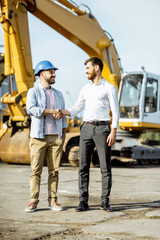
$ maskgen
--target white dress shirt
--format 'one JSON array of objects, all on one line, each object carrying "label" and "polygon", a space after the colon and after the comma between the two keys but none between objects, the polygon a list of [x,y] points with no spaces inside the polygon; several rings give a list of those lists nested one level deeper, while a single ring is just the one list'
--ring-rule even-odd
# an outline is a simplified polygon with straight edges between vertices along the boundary
[{"label": "white dress shirt", "polygon": [[97,85],[92,82],[92,81],[84,86],[80,92],[78,99],[74,106],[68,109],[70,113],[71,116],[77,115],[85,106],[84,112],[83,119],[83,121],[109,121],[111,120],[110,113],[110,109],[112,112],[112,128],[118,128],[119,126],[119,107],[117,91],[115,87],[103,78]]}]

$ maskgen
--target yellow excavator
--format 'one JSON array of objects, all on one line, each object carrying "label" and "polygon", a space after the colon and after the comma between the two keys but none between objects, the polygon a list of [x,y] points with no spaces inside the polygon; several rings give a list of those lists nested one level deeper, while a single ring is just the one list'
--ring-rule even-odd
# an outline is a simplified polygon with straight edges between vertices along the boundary
[{"label": "yellow excavator", "polygon": [[[151,129],[158,131],[160,130],[160,76],[149,73],[143,70],[139,72],[127,73],[121,76],[121,67],[119,58],[113,40],[108,33],[103,30],[96,19],[90,11],[81,10],[82,6],[86,9],[86,5],[79,6],[70,0],[0,0],[0,22],[3,27],[4,41],[4,75],[8,80],[8,91],[1,98],[2,104],[8,107],[2,107],[1,113],[0,136],[0,157],[2,161],[10,163],[30,163],[29,152],[29,135],[30,119],[26,112],[26,98],[28,89],[34,86],[34,71],[32,67],[32,61],[28,25],[28,11],[35,16],[85,51],[91,57],[96,56],[102,59],[104,64],[103,77],[115,86],[119,92],[120,116],[120,128],[117,135],[117,141],[112,150],[113,156],[121,159],[126,158],[133,159],[137,161],[152,159],[155,161],[160,161],[160,151],[159,147],[154,145],[159,141],[152,142],[146,140],[144,146],[139,140],[139,136],[144,130]],[[70,128],[71,122],[70,122],[64,147],[64,151],[71,160],[73,158],[78,159],[79,129],[76,124]],[[76,157],[71,156],[76,153]]]}]

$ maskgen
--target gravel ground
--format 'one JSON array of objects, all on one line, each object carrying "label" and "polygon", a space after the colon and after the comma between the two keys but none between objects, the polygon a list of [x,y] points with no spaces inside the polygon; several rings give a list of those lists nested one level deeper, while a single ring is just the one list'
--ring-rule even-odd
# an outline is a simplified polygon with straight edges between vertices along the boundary
[{"label": "gravel ground", "polygon": [[89,211],[77,213],[75,209],[79,202],[78,195],[78,167],[72,167],[68,164],[60,166],[60,178],[58,192],[58,201],[64,206],[64,211],[56,212],[47,209],[47,167],[44,167],[41,182],[40,201],[37,212],[31,213],[25,213],[24,210],[29,201],[29,185],[30,165],[18,165],[8,164],[0,162],[0,239],[8,240],[31,239],[37,240],[41,239],[72,240],[95,240],[99,239],[112,240],[156,240],[160,238],[160,166],[154,166],[126,168],[119,168],[113,167],[113,184],[110,202],[114,212],[108,213],[100,209],[101,181],[101,176],[99,168],[91,168],[90,172],[89,201],[90,208]]}]

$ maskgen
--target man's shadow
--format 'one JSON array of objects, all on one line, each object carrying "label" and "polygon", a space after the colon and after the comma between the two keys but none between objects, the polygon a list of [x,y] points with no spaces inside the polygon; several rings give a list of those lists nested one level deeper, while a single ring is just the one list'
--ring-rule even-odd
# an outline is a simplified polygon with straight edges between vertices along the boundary
[{"label": "man's shadow", "polygon": [[[127,210],[132,209],[130,210],[137,209],[150,208],[157,209],[159,208],[160,210],[160,200],[156,201],[150,202],[144,202],[128,203],[112,204],[111,205],[112,209],[113,207],[113,211],[120,211]],[[98,205],[92,205],[91,204],[90,209],[95,210],[97,210],[101,207]]]}]

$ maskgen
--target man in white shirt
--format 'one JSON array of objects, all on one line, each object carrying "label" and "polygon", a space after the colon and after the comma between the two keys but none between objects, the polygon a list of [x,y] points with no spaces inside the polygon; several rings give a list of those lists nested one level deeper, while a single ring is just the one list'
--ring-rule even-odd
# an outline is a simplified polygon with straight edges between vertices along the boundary
[{"label": "man in white shirt", "polygon": [[[112,182],[111,163],[111,147],[116,141],[116,132],[119,125],[119,108],[117,92],[116,88],[111,84],[104,79],[101,74],[103,69],[103,62],[98,57],[94,57],[85,61],[86,69],[86,73],[88,76],[88,80],[92,80],[88,84],[83,87],[79,95],[78,101],[76,102],[74,106],[67,110],[62,110],[60,114],[71,116],[78,114],[81,110],[85,107],[83,118],[83,123],[81,127],[80,136],[80,153],[79,176],[79,182],[80,202],[76,210],[77,211],[84,211],[89,209],[88,202],[89,172],[91,157],[95,147],[96,147],[99,159],[102,177],[102,186],[101,205],[101,209],[108,211],[112,211],[112,208],[110,207],[109,200]],[[110,129],[110,110],[112,110],[112,129]]]}]

